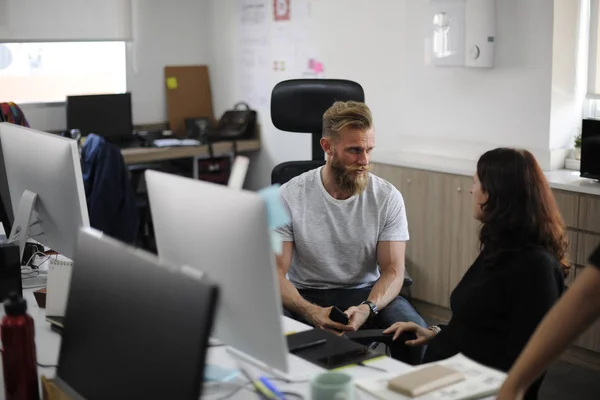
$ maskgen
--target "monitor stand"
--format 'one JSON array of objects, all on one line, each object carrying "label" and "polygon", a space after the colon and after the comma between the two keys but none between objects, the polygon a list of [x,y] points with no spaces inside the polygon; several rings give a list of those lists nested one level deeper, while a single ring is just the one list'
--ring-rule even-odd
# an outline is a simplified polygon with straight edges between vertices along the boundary
[{"label": "monitor stand", "polygon": [[42,232],[38,234],[30,236],[30,231],[32,227],[39,223],[30,224],[35,213],[37,214],[35,208],[38,196],[37,194],[28,190],[25,190],[22,195],[15,217],[11,232],[8,239],[9,242],[15,242],[18,244],[20,253],[20,260],[22,260],[26,242],[28,237],[35,237],[40,236]]},{"label": "monitor stand", "polygon": [[309,379],[309,375],[304,372],[285,372],[275,369],[256,359],[230,346],[226,346],[226,350],[229,355],[235,359],[243,361],[268,373],[275,377],[280,379],[288,383],[295,383],[304,382]]}]

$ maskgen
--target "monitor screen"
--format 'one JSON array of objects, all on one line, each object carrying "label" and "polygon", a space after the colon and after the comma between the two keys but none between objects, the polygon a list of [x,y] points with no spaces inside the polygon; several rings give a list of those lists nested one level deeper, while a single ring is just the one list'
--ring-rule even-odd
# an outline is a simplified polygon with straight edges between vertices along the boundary
[{"label": "monitor screen", "polygon": [[83,136],[93,133],[97,134],[110,141],[116,142],[125,141],[133,139],[133,124],[132,119],[131,96],[130,92],[121,94],[86,95],[78,96],[67,96],[67,128],[69,131],[73,129],[79,129]]},{"label": "monitor screen", "polygon": [[581,159],[580,170],[582,178],[583,177],[595,179],[600,179],[600,120],[596,120],[584,119],[582,125]]}]

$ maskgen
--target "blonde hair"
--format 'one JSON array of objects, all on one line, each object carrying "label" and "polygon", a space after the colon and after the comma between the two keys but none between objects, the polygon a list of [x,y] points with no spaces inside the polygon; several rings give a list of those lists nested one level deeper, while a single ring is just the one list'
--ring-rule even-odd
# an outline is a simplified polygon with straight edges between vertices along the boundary
[{"label": "blonde hair", "polygon": [[363,130],[369,130],[372,126],[372,115],[370,109],[365,103],[353,101],[336,101],[330,108],[326,110],[323,116],[322,137],[339,137],[339,132],[347,127]]}]

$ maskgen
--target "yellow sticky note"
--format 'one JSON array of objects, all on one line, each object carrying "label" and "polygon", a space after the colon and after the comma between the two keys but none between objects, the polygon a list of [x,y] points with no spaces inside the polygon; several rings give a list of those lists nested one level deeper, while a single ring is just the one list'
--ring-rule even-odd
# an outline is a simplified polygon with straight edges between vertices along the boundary
[{"label": "yellow sticky note", "polygon": [[168,77],[166,80],[167,88],[170,89],[176,89],[178,88],[178,84],[177,79],[176,77]]}]

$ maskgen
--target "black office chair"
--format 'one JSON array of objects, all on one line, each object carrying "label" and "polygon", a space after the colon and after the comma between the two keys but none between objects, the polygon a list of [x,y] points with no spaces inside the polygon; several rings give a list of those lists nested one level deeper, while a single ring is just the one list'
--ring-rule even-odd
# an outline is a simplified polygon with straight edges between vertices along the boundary
[{"label": "black office chair", "polygon": [[[320,144],[322,133],[322,120],[324,112],[336,101],[366,101],[362,85],[352,81],[335,79],[296,79],[279,82],[273,89],[271,97],[271,118],[275,127],[283,131],[302,133],[308,133],[312,135],[312,161],[292,161],[279,164],[272,169],[271,180],[272,184],[283,184],[295,177],[325,164],[325,156]],[[406,271],[402,293],[407,299],[411,298],[410,287],[413,281]]]},{"label": "black office chair", "polygon": [[285,162],[278,165],[272,170],[271,180],[273,184],[283,184],[295,177],[325,164],[325,158],[320,143],[322,135],[322,115],[336,101],[348,101],[352,100],[364,102],[364,91],[358,83],[348,80],[326,79],[297,79],[280,82],[274,87],[271,97],[271,118],[275,127],[283,131],[312,134],[312,161],[297,161]]}]

